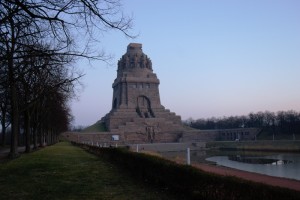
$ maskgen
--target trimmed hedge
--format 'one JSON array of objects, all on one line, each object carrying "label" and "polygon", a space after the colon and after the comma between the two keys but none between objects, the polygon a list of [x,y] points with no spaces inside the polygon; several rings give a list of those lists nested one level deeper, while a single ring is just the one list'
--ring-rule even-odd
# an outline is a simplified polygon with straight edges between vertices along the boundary
[{"label": "trimmed hedge", "polygon": [[276,199],[300,199],[300,192],[295,191],[283,188],[256,183],[233,177],[216,175],[194,168],[190,166],[177,164],[171,161],[158,157],[139,153],[131,152],[123,148],[102,148],[80,144],[75,144],[119,166],[131,175],[153,186],[162,191],[168,192],[174,195],[180,199],[203,199],[207,200],[226,199],[241,199],[245,200],[256,199],[256,200],[261,199],[267,200]]}]

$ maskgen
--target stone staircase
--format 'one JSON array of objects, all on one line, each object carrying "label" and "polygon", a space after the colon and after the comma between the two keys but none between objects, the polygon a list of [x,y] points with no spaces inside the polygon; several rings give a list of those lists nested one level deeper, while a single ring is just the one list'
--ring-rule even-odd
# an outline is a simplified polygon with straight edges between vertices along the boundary
[{"label": "stone staircase", "polygon": [[[138,116],[136,112],[128,109],[119,109],[110,113],[108,123],[110,123],[110,127],[111,127],[109,131],[122,136],[126,142],[131,143],[138,143],[161,142],[176,142],[181,136],[184,129],[181,122],[181,118],[174,113],[168,110],[163,108],[153,110],[155,114],[155,118],[142,118]],[[147,127],[152,127],[151,132],[155,132],[151,140],[151,136],[147,132]]]}]

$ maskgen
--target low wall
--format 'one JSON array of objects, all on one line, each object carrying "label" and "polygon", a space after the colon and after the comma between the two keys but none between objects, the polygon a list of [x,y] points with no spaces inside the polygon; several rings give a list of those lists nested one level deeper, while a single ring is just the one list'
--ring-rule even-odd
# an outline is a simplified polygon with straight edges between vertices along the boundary
[{"label": "low wall", "polygon": [[262,130],[258,128],[236,128],[234,129],[221,129],[205,130],[201,130],[193,129],[185,131],[184,132],[181,139],[182,142],[190,142],[195,141],[193,142],[204,141],[216,141],[214,140],[221,141],[233,141],[237,140],[244,141],[254,140],[255,139],[257,134]]},{"label": "low wall", "polygon": [[[124,145],[124,143],[121,135],[112,133],[110,132],[93,132],[89,133],[71,132],[64,132],[63,134],[62,132],[62,137],[69,141],[78,143],[82,143],[91,145],[96,146],[107,146]],[[119,140],[114,140],[114,136],[116,135],[120,135]]]},{"label": "low wall", "polygon": [[144,144],[132,144],[128,145],[132,151],[138,151],[136,150],[143,151],[151,151],[159,152],[178,151],[184,151],[188,148],[190,148],[190,150],[199,150],[205,148],[205,142],[198,142],[196,143],[162,143]]},{"label": "low wall", "polygon": [[207,142],[206,144],[206,148],[214,149],[231,150],[248,150],[269,151],[281,151],[300,152],[300,140],[282,140],[274,141],[261,140],[257,141],[219,141]]},{"label": "low wall", "polygon": [[194,142],[172,143],[150,143],[136,144],[132,144],[124,143],[124,142],[121,137],[120,140],[112,140],[112,138],[114,134],[109,132],[100,132],[90,133],[70,132],[66,132],[61,135],[65,138],[65,139],[70,141],[73,142],[86,144],[94,146],[106,147],[111,146],[129,146],[129,147],[132,151],[136,151],[137,149],[137,145],[139,150],[150,151],[162,152],[173,151],[184,151],[188,148],[190,148],[190,150],[197,150],[205,148],[205,142]]}]

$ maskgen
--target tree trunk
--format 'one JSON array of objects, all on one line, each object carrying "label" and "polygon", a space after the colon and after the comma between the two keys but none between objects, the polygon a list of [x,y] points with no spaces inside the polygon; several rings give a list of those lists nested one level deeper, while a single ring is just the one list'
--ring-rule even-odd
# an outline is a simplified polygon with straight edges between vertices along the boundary
[{"label": "tree trunk", "polygon": [[9,157],[12,158],[18,157],[18,142],[19,122],[19,116],[18,101],[17,86],[14,74],[14,62],[15,42],[15,25],[12,18],[9,22],[10,24],[11,34],[12,36],[11,41],[11,45],[8,51],[7,52],[8,58],[7,62],[8,70],[8,81],[10,89],[10,93],[11,113],[11,140]]},{"label": "tree trunk", "polygon": [[17,94],[16,87],[13,80],[13,83],[11,83],[11,107],[12,111],[11,116],[11,140],[9,157],[12,158],[18,157],[19,156],[18,151],[18,141],[19,123],[19,112],[18,107]]},{"label": "tree trunk", "polygon": [[10,55],[10,59],[8,60],[9,78],[10,90],[11,110],[11,137],[10,152],[9,157],[12,158],[18,157],[18,141],[19,123],[19,119],[18,100],[16,84],[14,79],[13,64],[13,55]]},{"label": "tree trunk", "polygon": [[33,134],[33,149],[37,149],[37,132],[36,128],[33,128],[33,132],[32,130]]},{"label": "tree trunk", "polygon": [[2,138],[1,145],[2,146],[4,146],[6,142],[5,143],[5,138],[6,130],[5,123],[3,127],[3,122],[2,124],[2,136],[1,140]]},{"label": "tree trunk", "polygon": [[44,135],[43,130],[44,129],[40,128],[39,135],[40,135],[39,140],[40,147],[43,147],[44,145]]},{"label": "tree trunk", "polygon": [[7,101],[6,101],[4,106],[2,107],[1,108],[2,117],[1,120],[1,131],[2,129],[1,133],[2,135],[1,140],[1,144],[3,147],[6,143],[5,139],[6,141],[6,115],[7,109],[6,111],[7,105]]},{"label": "tree trunk", "polygon": [[2,131],[2,139],[1,144],[3,147],[6,143],[6,140],[5,142],[6,138],[5,135],[6,137],[6,131],[5,120],[3,120],[1,121]]},{"label": "tree trunk", "polygon": [[24,126],[25,136],[25,152],[28,153],[29,153],[31,149],[30,144],[30,120],[29,111],[25,111],[24,114],[24,124],[25,128]]}]

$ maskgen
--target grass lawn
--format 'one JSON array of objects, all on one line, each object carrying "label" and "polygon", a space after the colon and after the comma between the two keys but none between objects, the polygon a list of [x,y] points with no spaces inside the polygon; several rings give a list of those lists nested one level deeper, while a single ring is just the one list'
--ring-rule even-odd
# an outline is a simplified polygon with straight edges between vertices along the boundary
[{"label": "grass lawn", "polygon": [[63,199],[142,199],[173,199],[173,198],[151,187],[149,187],[123,173],[121,169],[107,162],[100,158],[86,152],[81,148],[73,146],[65,141],[57,144],[29,154],[23,154],[20,158],[0,164],[0,199]]}]

